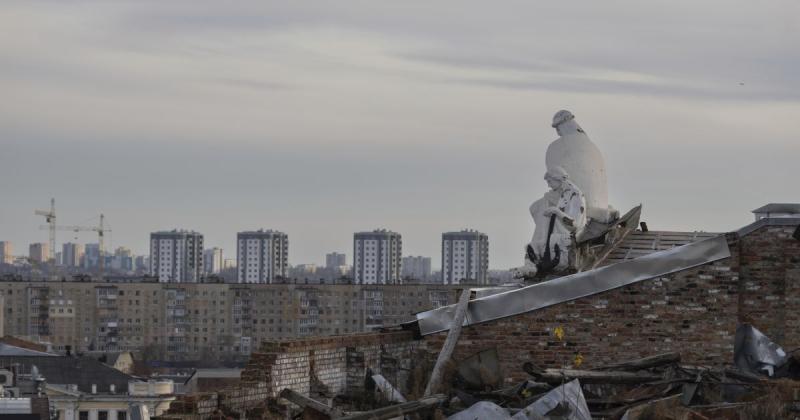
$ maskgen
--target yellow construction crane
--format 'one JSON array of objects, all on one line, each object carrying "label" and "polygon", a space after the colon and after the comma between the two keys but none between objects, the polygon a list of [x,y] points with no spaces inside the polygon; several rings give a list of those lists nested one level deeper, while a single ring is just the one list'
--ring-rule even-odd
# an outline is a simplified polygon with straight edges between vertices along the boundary
[{"label": "yellow construction crane", "polygon": [[98,236],[99,256],[99,262],[98,260],[100,275],[101,279],[104,275],[105,263],[104,233],[112,231],[104,227],[104,215],[100,214],[99,226],[57,226],[53,224],[49,226],[40,226],[40,229],[46,229],[48,228],[54,230],[79,232],[82,231],[92,231],[97,232]]},{"label": "yellow construction crane", "polygon": [[51,205],[49,211],[45,210],[35,210],[35,214],[40,216],[44,216],[48,224],[49,234],[49,250],[48,261],[53,265],[55,265],[55,244],[56,240],[55,237],[56,223],[55,202],[54,198],[51,198]]}]

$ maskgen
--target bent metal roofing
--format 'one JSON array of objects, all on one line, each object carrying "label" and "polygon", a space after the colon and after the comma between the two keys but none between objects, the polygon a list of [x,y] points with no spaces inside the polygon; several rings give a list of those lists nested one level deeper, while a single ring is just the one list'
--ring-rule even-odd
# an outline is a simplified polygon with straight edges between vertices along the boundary
[{"label": "bent metal roofing", "polygon": [[[600,293],[642,281],[651,279],[730,257],[730,252],[726,236],[720,235],[703,240],[661,251],[587,271],[581,272],[513,290],[476,299],[469,302],[463,326],[477,324],[529,312],[546,307]],[[417,314],[417,321],[421,335],[426,335],[448,330],[452,324],[456,305],[450,305]]]}]

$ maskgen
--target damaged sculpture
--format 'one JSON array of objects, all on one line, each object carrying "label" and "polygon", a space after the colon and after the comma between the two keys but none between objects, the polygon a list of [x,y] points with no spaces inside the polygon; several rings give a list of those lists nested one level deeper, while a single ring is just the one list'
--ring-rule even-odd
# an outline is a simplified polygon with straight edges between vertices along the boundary
[{"label": "damaged sculpture", "polygon": [[561,110],[554,115],[552,126],[556,130],[559,137],[548,146],[545,159],[547,168],[561,167],[569,174],[573,183],[584,193],[587,206],[587,217],[606,224],[618,216],[618,212],[608,205],[608,186],[604,158],[599,148],[593,143],[585,132],[578,124],[573,114],[566,110]]},{"label": "damaged sculpture", "polygon": [[[608,204],[608,190],[604,159],[599,149],[589,138],[569,111],[563,110],[555,114],[552,125],[560,136],[548,146],[546,154],[547,173],[545,178],[552,190],[531,205],[530,211],[536,226],[532,241],[526,248],[524,265],[513,270],[514,276],[528,280],[541,279],[551,273],[563,274],[570,269],[580,271],[594,262],[593,253],[588,251],[589,246],[584,246],[583,253],[578,248],[579,243],[599,238],[603,242],[605,233],[614,228],[620,214]],[[587,235],[581,235],[585,227],[592,223]]]},{"label": "damaged sculpture", "polygon": [[530,206],[530,213],[536,225],[532,240],[526,247],[525,265],[517,270],[518,277],[531,277],[537,274],[544,274],[554,271],[562,271],[571,266],[570,261],[575,257],[570,255],[573,248],[575,235],[580,232],[586,223],[586,203],[582,191],[572,182],[564,169],[558,166],[548,169],[544,178],[551,190]]}]

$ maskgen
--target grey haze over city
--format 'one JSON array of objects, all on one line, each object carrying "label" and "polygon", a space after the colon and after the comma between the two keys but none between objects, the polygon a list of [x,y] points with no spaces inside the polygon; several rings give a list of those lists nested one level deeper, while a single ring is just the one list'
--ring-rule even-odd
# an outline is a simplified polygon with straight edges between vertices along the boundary
[{"label": "grey haze over city", "polygon": [[[557,133],[549,126],[554,112],[568,108],[605,155],[611,204],[623,212],[640,203],[650,229],[728,231],[751,222],[750,210],[769,202],[800,202],[800,190],[790,180],[800,179],[800,3],[793,1],[751,2],[710,1],[628,2],[315,2],[54,2],[6,1],[0,7],[0,179],[0,239],[12,241],[21,255],[29,243],[47,241],[42,218],[32,214],[55,196],[60,224],[87,224],[102,211],[114,232],[105,247],[129,246],[136,254],[147,254],[150,231],[180,228],[203,232],[206,246],[224,247],[227,258],[235,258],[236,231],[275,228],[290,235],[290,263],[323,263],[325,252],[345,252],[352,263],[353,232],[385,227],[403,234],[403,254],[431,256],[438,268],[442,232],[471,227],[489,234],[491,268],[506,268],[522,264],[523,249],[534,229],[527,207],[546,190],[544,152]],[[94,234],[59,232],[59,241],[96,242]]]}]

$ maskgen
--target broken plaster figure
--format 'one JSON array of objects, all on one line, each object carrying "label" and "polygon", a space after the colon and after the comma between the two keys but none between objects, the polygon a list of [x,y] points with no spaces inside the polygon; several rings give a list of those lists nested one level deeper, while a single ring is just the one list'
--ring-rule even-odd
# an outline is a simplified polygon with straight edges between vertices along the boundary
[{"label": "broken plaster figure", "polygon": [[591,141],[586,133],[578,124],[573,114],[566,110],[561,110],[554,115],[552,126],[556,130],[559,137],[548,146],[545,158],[546,168],[561,167],[570,175],[570,179],[584,194],[586,201],[586,217],[603,223],[607,223],[618,217],[618,212],[608,205],[608,186],[604,158],[598,147]]},{"label": "broken plaster figure", "polygon": [[551,190],[545,193],[543,197],[535,201],[530,207],[530,212],[535,224],[535,230],[531,241],[526,248],[525,265],[515,270],[515,277],[532,277],[538,273],[543,274],[554,271],[562,271],[571,266],[570,253],[574,242],[574,238],[586,224],[586,203],[582,192],[570,179],[568,173],[562,168],[557,166],[548,169],[544,178]]}]

